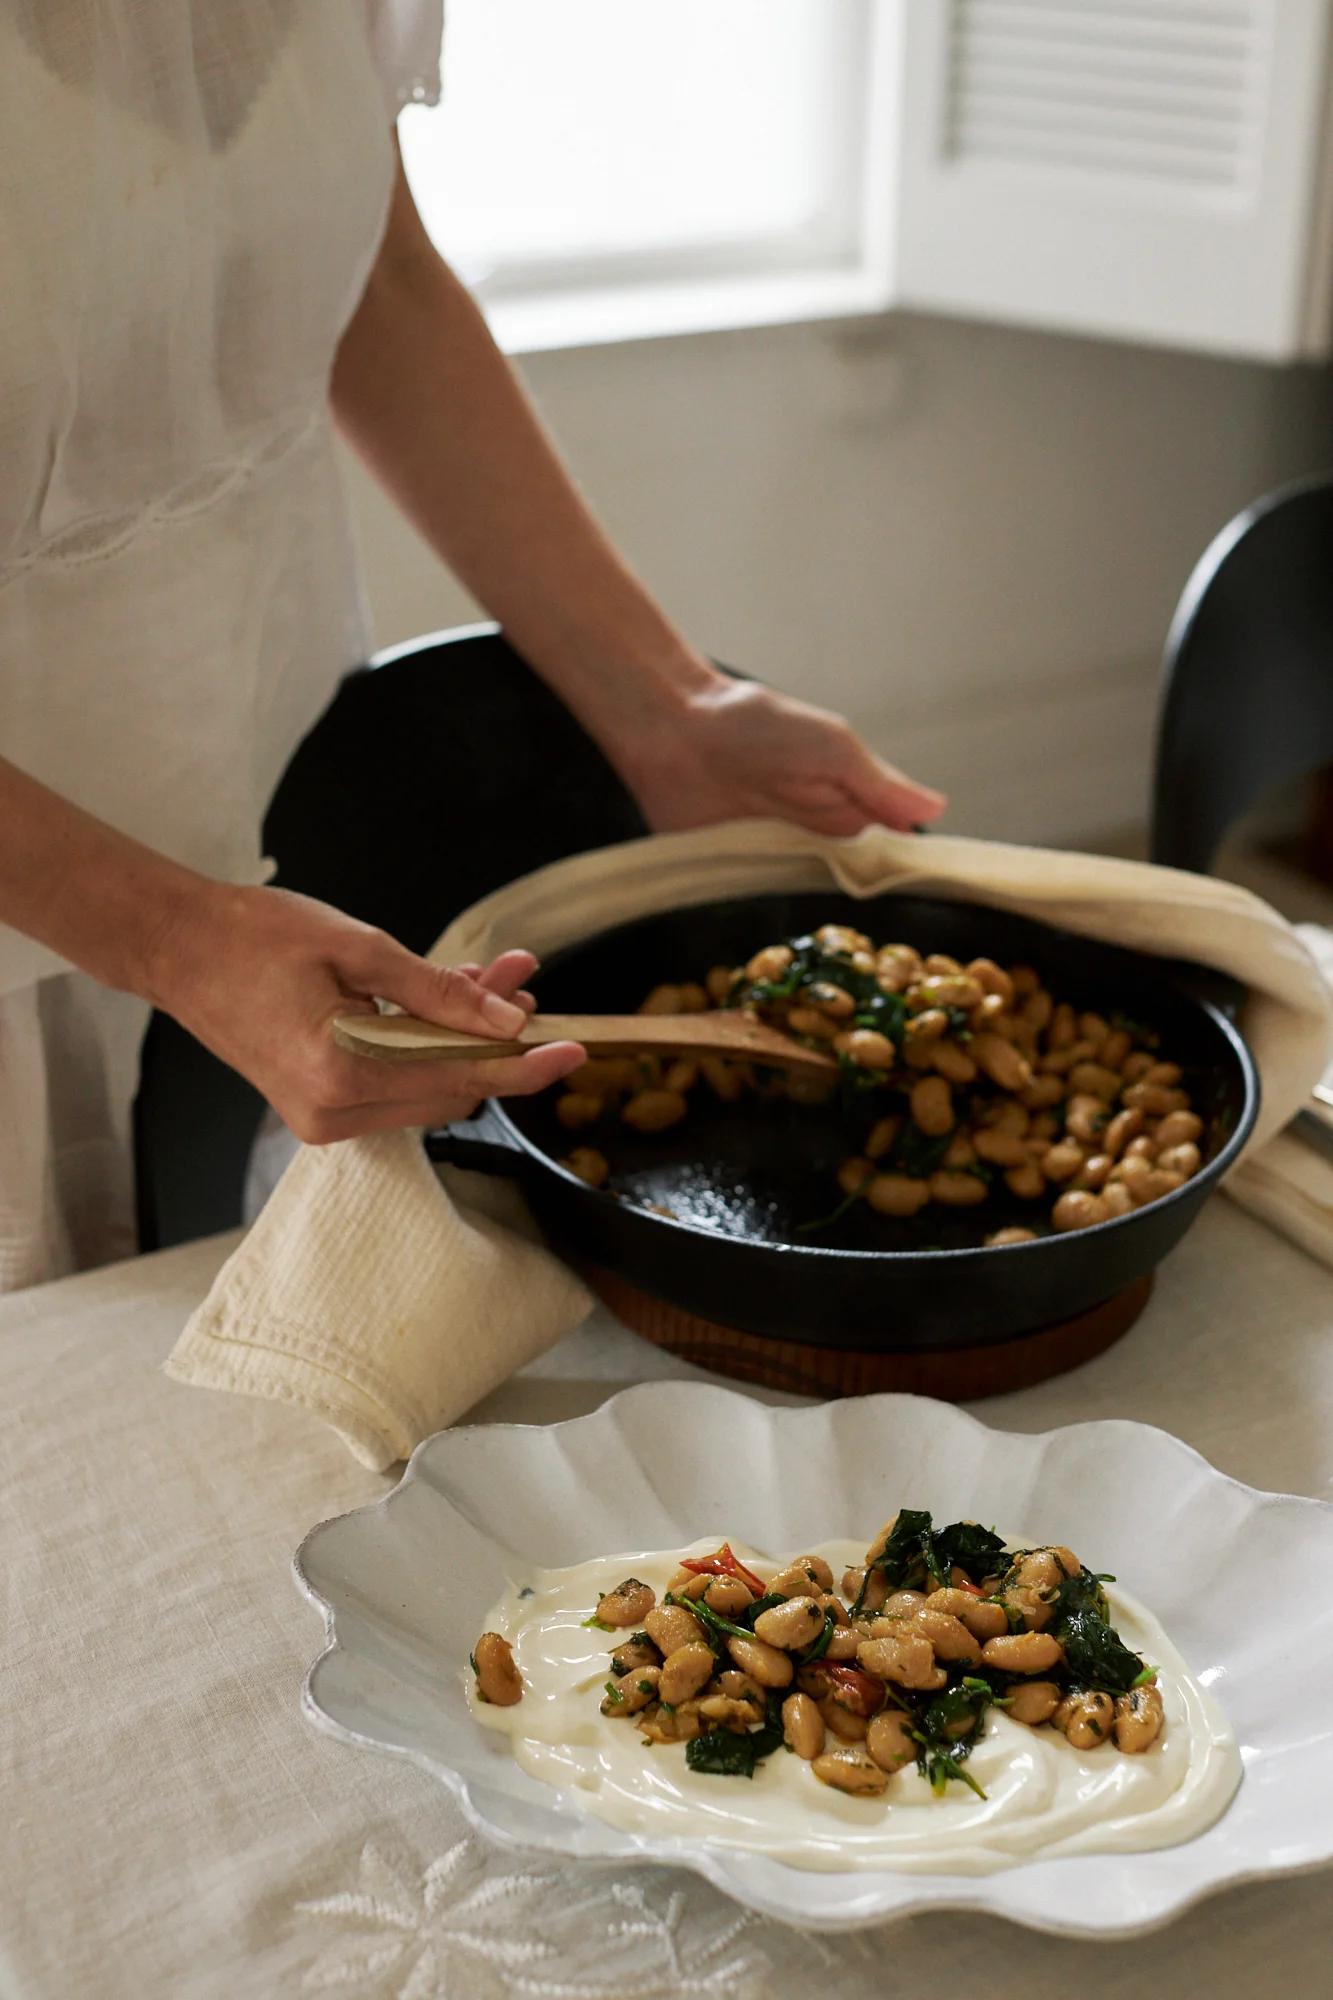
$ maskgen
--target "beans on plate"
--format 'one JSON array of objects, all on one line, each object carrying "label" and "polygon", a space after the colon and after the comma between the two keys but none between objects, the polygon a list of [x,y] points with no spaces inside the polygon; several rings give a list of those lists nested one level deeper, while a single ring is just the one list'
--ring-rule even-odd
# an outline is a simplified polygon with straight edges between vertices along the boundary
[{"label": "beans on plate", "polygon": [[[1124,1643],[1112,1624],[1103,1582],[1065,1545],[1013,1549],[995,1532],[969,1520],[936,1527],[929,1512],[904,1508],[872,1538],[862,1563],[845,1570],[837,1593],[827,1561],[807,1554],[769,1565],[767,1578],[723,1544],[712,1556],[685,1556],[661,1597],[632,1575],[602,1593],[588,1622],[611,1633],[610,1673],[593,1688],[602,1717],[638,1730],[647,1755],[664,1746],[680,1746],[692,1772],[752,1778],[762,1760],[785,1748],[822,1784],[857,1796],[882,1798],[897,1775],[914,1767],[939,1796],[955,1781],[985,1795],[967,1764],[992,1708],[1029,1729],[1057,1731],[1078,1752],[1149,1753],[1162,1735],[1165,1711],[1155,1669]],[[479,1638],[472,1660],[479,1699],[508,1705],[523,1698],[523,1681],[504,1637],[490,1631]],[[726,1610],[719,1609],[713,1587],[723,1584]],[[631,1611],[640,1629],[625,1633]]]}]

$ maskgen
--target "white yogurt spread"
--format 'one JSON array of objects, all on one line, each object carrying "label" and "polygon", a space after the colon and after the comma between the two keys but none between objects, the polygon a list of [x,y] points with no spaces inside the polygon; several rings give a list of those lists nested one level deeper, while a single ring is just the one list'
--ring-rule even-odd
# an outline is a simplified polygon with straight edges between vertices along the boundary
[{"label": "white yogurt spread", "polygon": [[[1233,1732],[1219,1707],[1194,1678],[1154,1617],[1125,1593],[1108,1588],[1114,1623],[1127,1645],[1156,1665],[1166,1715],[1162,1735],[1145,1753],[1125,1755],[1109,1743],[1080,1752],[1053,1728],[1030,1729],[992,1708],[966,1767],[988,1796],[983,1800],[958,1782],[937,1798],[913,1766],[891,1778],[884,1795],[858,1798],[820,1784],[805,1762],[782,1749],[760,1762],[752,1779],[692,1772],[681,1745],[648,1745],[631,1720],[609,1720],[598,1712],[612,1646],[630,1636],[584,1626],[602,1594],[632,1574],[651,1586],[660,1600],[683,1555],[707,1554],[720,1545],[717,1535],[680,1550],[612,1556],[562,1569],[536,1570],[509,1588],[484,1625],[509,1639],[526,1688],[522,1702],[507,1708],[483,1703],[468,1672],[468,1697],[478,1724],[508,1734],[515,1759],[533,1777],[576,1794],[586,1810],[628,1832],[737,1847],[811,1869],[884,1868],[979,1875],[1031,1857],[1164,1848],[1192,1839],[1219,1818],[1234,1794],[1243,1771]],[[808,1552],[825,1555],[836,1576],[864,1558],[864,1544],[830,1542]],[[733,1543],[737,1556],[764,1578],[782,1567]]]}]

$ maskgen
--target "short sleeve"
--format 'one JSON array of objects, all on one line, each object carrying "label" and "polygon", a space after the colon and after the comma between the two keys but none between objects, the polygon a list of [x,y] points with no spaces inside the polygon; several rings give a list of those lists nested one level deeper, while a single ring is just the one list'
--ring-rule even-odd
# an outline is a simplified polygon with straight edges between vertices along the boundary
[{"label": "short sleeve", "polygon": [[392,119],[409,103],[435,104],[439,102],[441,57],[444,26],[444,0],[363,0],[367,15],[372,53],[381,79],[386,108]]}]

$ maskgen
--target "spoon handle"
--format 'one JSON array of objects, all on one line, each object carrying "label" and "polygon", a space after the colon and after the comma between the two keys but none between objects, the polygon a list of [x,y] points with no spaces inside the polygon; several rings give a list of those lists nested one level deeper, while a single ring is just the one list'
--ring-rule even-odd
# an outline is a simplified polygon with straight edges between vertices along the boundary
[{"label": "spoon handle", "polygon": [[805,1047],[779,1031],[734,1012],[719,1011],[686,1015],[534,1015],[514,1040],[488,1039],[400,1014],[360,1014],[338,1017],[333,1024],[334,1041],[347,1052],[378,1060],[400,1062],[482,1060],[508,1057],[557,1041],[577,1041],[593,1056],[631,1056],[639,1054],[716,1055],[740,1061],[753,1060],[789,1069],[829,1071],[834,1065],[831,1056]]}]

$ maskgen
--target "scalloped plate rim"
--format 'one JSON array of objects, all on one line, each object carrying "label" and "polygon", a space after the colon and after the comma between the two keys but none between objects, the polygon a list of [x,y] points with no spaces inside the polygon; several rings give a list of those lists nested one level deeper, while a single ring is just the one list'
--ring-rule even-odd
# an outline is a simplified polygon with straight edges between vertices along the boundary
[{"label": "scalloped plate rim", "polygon": [[[556,1825],[521,1836],[492,1821],[474,1799],[469,1780],[422,1749],[385,1742],[334,1718],[320,1703],[314,1684],[325,1663],[350,1651],[338,1640],[336,1608],[310,1579],[305,1558],[314,1543],[347,1519],[388,1508],[407,1486],[422,1477],[419,1462],[439,1439],[456,1431],[547,1432],[594,1424],[620,1405],[670,1394],[758,1407],[777,1420],[828,1408],[827,1404],[764,1405],[741,1391],[708,1382],[656,1381],[626,1385],[589,1411],[548,1424],[510,1421],[449,1427],[426,1436],[413,1450],[394,1486],[373,1500],[319,1521],[303,1537],[292,1559],[293,1577],[304,1598],[322,1614],[325,1642],[302,1678],[299,1707],[309,1723],[336,1741],[414,1765],[444,1784],[457,1800],[470,1827],[506,1852],[538,1851],[600,1867],[684,1867],[747,1908],[798,1928],[825,1931],[893,1924],[919,1914],[986,1914],[1046,1936],[1110,1943],[1153,1935],[1225,1891],[1255,1882],[1313,1875],[1333,1865],[1333,1849],[1303,1859],[1236,1867],[1219,1874],[1141,1921],[1069,1922],[1006,1906],[990,1894],[1034,1865],[1057,1866],[1062,1857],[1017,1863],[1011,1868],[976,1877],[936,1877],[941,1890],[930,1893],[930,1876],[854,1870],[839,1879],[864,1883],[873,1908],[822,1915],[799,1912],[735,1881],[728,1856],[742,1851],[656,1839],[609,1828],[626,1846],[612,1855],[574,1855]],[[1079,1432],[1127,1430],[1153,1437],[1202,1469],[1210,1481],[1224,1484],[1257,1504],[1280,1502],[1317,1515],[1333,1515],[1333,1501],[1252,1486],[1220,1469],[1198,1449],[1160,1426],[1128,1418],[1091,1418],[1036,1431],[1016,1431],[989,1424],[957,1405],[905,1392],[882,1392],[846,1400],[859,1405],[919,1405],[966,1430],[1033,1444]],[[1172,1850],[1145,1850],[1145,1859]]]}]

